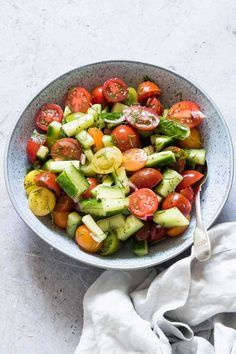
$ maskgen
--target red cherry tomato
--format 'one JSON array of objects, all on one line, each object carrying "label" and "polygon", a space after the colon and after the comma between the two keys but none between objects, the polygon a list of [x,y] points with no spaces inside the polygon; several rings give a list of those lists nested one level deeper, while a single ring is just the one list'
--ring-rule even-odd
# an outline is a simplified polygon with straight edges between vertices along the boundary
[{"label": "red cherry tomato", "polygon": [[104,96],[102,86],[98,86],[94,88],[91,93],[92,99],[92,104],[100,104],[104,107],[106,104],[106,100]]},{"label": "red cherry tomato", "polygon": [[156,128],[159,123],[160,119],[159,117],[152,109],[137,105],[139,106],[131,106],[123,111],[125,118],[129,124],[136,128],[137,129],[146,131],[149,130]]},{"label": "red cherry tomato", "polygon": [[56,181],[57,176],[56,174],[49,171],[45,171],[39,174],[35,177],[35,181],[36,185],[40,186],[45,187],[53,191],[58,196],[60,195],[61,189],[59,185]]},{"label": "red cherry tomato", "polygon": [[134,129],[126,125],[119,125],[112,131],[111,135],[112,135],[117,146],[122,152],[132,148],[139,148],[141,147],[141,143],[139,135]]},{"label": "red cherry tomato", "polygon": [[88,189],[82,194],[82,198],[87,199],[91,198],[92,197],[91,190],[97,186],[99,184],[96,178],[87,178],[88,181],[90,185]]},{"label": "red cherry tomato", "polygon": [[116,103],[116,102],[120,102],[127,98],[128,96],[128,88],[124,82],[120,79],[116,78],[112,78],[108,80],[103,84],[102,88],[104,96],[108,103],[109,102]]},{"label": "red cherry tomato", "polygon": [[145,101],[148,98],[154,96],[158,96],[161,94],[161,90],[159,86],[154,83],[150,81],[146,81],[140,84],[139,85],[137,90],[138,96],[138,101],[141,102]]},{"label": "red cherry tomato", "polygon": [[80,143],[75,139],[71,138],[63,138],[61,139],[60,139],[52,146],[51,151],[52,158],[57,161],[64,160],[79,160],[81,156],[82,150]]},{"label": "red cherry tomato", "polygon": [[132,175],[130,179],[133,184],[138,188],[149,188],[151,189],[156,185],[162,180],[162,174],[157,170],[153,168],[144,168],[141,170],[136,172]]},{"label": "red cherry tomato", "polygon": [[55,211],[62,212],[69,212],[73,211],[75,207],[75,203],[74,202],[70,197],[65,194],[61,194],[57,200],[56,205],[54,209]]},{"label": "red cherry tomato", "polygon": [[164,108],[164,107],[159,100],[155,97],[149,97],[147,101],[146,106],[150,108],[156,113],[161,116],[163,114]]},{"label": "red cherry tomato", "polygon": [[182,175],[183,179],[177,187],[176,190],[178,192],[194,184],[201,179],[204,175],[201,173],[195,170],[187,170],[182,173]]},{"label": "red cherry tomato", "polygon": [[28,159],[31,163],[34,163],[36,160],[37,159],[36,155],[40,147],[45,144],[46,140],[46,136],[42,134],[40,134],[35,130],[30,138],[27,142],[27,144],[26,151]]},{"label": "red cherry tomato", "polygon": [[176,161],[169,165],[169,168],[176,170],[178,173],[182,173],[184,170],[186,163],[186,158],[185,160],[186,154],[183,149],[180,148],[175,146],[170,146],[166,148],[163,150],[168,151],[172,151],[175,155]]},{"label": "red cherry tomato", "polygon": [[194,192],[192,188],[193,187],[188,186],[190,187],[188,187],[184,189],[180,190],[180,194],[181,194],[191,202],[193,201],[194,197]]},{"label": "red cherry tomato", "polygon": [[145,218],[147,215],[151,215],[157,210],[158,206],[158,200],[156,194],[150,189],[146,188],[142,188],[134,192],[129,198],[129,208],[132,213],[137,217],[141,218]]},{"label": "red cherry tomato", "polygon": [[171,193],[166,197],[162,203],[162,209],[164,210],[176,207],[179,209],[182,214],[186,216],[190,214],[191,210],[191,204],[187,198],[185,198],[182,194],[178,193]]},{"label": "red cherry tomato", "polygon": [[168,118],[170,119],[177,120],[181,123],[188,126],[190,128],[192,128],[198,126],[202,121],[204,116],[200,110],[200,108],[195,102],[187,101],[182,101],[173,105],[170,109],[168,113]]},{"label": "red cherry tomato", "polygon": [[76,87],[71,89],[68,93],[65,101],[65,105],[69,107],[72,112],[79,112],[86,113],[90,106],[92,98],[90,94],[85,88],[81,87]]},{"label": "red cherry tomato", "polygon": [[35,117],[36,124],[37,128],[41,130],[46,132],[48,129],[48,125],[53,121],[62,122],[63,116],[63,112],[60,106],[56,104],[46,104],[41,107],[41,108],[37,113]]},{"label": "red cherry tomato", "polygon": [[67,228],[67,224],[69,212],[62,212],[53,210],[52,213],[53,220],[54,224],[60,228],[65,229]]}]

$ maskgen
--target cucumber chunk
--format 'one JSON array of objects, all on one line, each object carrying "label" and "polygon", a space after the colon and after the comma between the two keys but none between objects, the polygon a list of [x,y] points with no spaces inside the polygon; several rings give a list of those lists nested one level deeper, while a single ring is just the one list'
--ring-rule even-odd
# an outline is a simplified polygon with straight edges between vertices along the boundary
[{"label": "cucumber chunk", "polygon": [[84,130],[76,134],[76,138],[80,143],[84,149],[88,149],[89,148],[94,144],[94,140],[91,135],[90,135]]},{"label": "cucumber chunk", "polygon": [[127,198],[120,198],[118,199],[103,199],[102,202],[103,208],[107,216],[116,214],[121,213],[127,211],[129,204],[129,199]]},{"label": "cucumber chunk", "polygon": [[148,245],[147,240],[142,240],[144,241],[138,241],[134,242],[133,247],[133,253],[138,256],[144,256],[148,254]]},{"label": "cucumber chunk", "polygon": [[[77,134],[79,132],[90,127],[94,124],[94,114],[86,114],[84,115],[79,117],[79,119],[75,119],[67,123],[62,125],[62,128],[65,133],[68,137],[70,137]],[[76,117],[76,114],[78,113],[73,113],[73,117]]]},{"label": "cucumber chunk", "polygon": [[49,154],[49,150],[47,146],[42,146],[44,145],[40,146],[39,150],[37,151],[36,156],[38,159],[39,160],[42,162],[44,162],[47,158]]},{"label": "cucumber chunk", "polygon": [[64,124],[70,122],[74,120],[79,119],[83,116],[85,115],[85,113],[79,112],[75,113],[69,115],[65,118],[65,122],[62,123]]},{"label": "cucumber chunk", "polygon": [[113,230],[123,226],[124,228],[125,224],[125,216],[121,214],[119,214],[107,218],[98,220],[97,223],[100,228],[105,232],[107,232],[112,229]]},{"label": "cucumber chunk", "polygon": [[107,238],[107,236],[97,224],[94,220],[91,215],[84,215],[86,216],[82,217],[82,221],[88,228],[92,234],[92,236],[95,241],[100,243],[101,242]]},{"label": "cucumber chunk", "polygon": [[161,196],[161,197],[165,197],[170,193],[174,192],[174,191],[178,184],[182,181],[183,177],[176,171],[175,170],[167,169],[163,174],[163,178],[159,185],[155,188],[155,192]]},{"label": "cucumber chunk", "polygon": [[100,255],[103,256],[108,256],[113,254],[116,253],[119,249],[121,245],[121,243],[117,236],[114,232],[110,232],[106,239],[104,240],[103,245],[100,251]]},{"label": "cucumber chunk", "polygon": [[129,184],[129,180],[126,174],[125,168],[124,167],[120,167],[112,173],[112,176],[114,180],[116,185],[121,188],[123,187],[125,188],[126,196],[129,193],[130,189]]},{"label": "cucumber chunk", "polygon": [[160,118],[160,122],[158,126],[155,130],[155,132],[159,133],[181,140],[183,140],[188,137],[190,133],[190,129],[186,126],[179,123],[175,121],[173,121],[167,118],[161,117]]},{"label": "cucumber chunk", "polygon": [[128,87],[128,96],[123,102],[124,104],[129,106],[134,104],[138,103],[138,98],[137,91],[132,87]]},{"label": "cucumber chunk", "polygon": [[151,145],[147,146],[143,148],[144,151],[148,156],[154,154],[155,150],[154,152],[154,147]]},{"label": "cucumber chunk", "polygon": [[171,151],[164,151],[156,153],[149,155],[146,163],[146,167],[156,167],[165,165],[170,164],[176,161],[174,153]]},{"label": "cucumber chunk", "polygon": [[176,140],[172,137],[169,137],[169,136],[154,134],[156,135],[152,135],[150,139],[152,144],[155,145],[155,148],[157,152],[161,151],[163,149],[168,146],[172,145],[175,141]]},{"label": "cucumber chunk", "polygon": [[181,226],[188,226],[189,224],[189,220],[181,213],[177,207],[175,207],[165,210],[156,211],[154,214],[153,221],[163,227],[169,228]]},{"label": "cucumber chunk", "polygon": [[67,221],[67,228],[66,230],[67,234],[70,238],[74,238],[75,237],[75,233],[78,226],[82,224],[82,219],[80,215],[76,212],[72,212],[70,213],[69,213]]},{"label": "cucumber chunk", "polygon": [[[97,174],[93,169],[91,163],[83,165],[80,168],[83,173],[86,177],[93,177],[97,175]],[[85,155],[87,158],[86,154]]]},{"label": "cucumber chunk", "polygon": [[104,210],[103,205],[101,201],[97,201],[96,198],[89,198],[91,199],[80,200],[79,204],[81,212],[85,213],[86,214],[90,214],[97,217],[104,217],[106,216],[106,212]]},{"label": "cucumber chunk", "polygon": [[78,202],[79,198],[83,192],[84,192],[88,189],[90,184],[89,183],[80,170],[76,168],[71,164],[71,165],[64,170],[57,178],[56,181],[67,194],[69,196],[76,202]]},{"label": "cucumber chunk", "polygon": [[72,112],[68,106],[65,106],[63,117],[64,119],[72,113]]},{"label": "cucumber chunk", "polygon": [[184,149],[187,155],[187,161],[194,164],[205,165],[206,159],[206,150],[204,149]]},{"label": "cucumber chunk", "polygon": [[112,177],[109,175],[106,176],[105,175],[102,181],[102,184],[105,186],[111,186],[113,183],[114,182]]},{"label": "cucumber chunk", "polygon": [[120,227],[116,229],[116,233],[119,240],[125,241],[127,239],[136,232],[141,229],[144,225],[144,224],[141,220],[137,218],[133,215],[129,215],[126,219],[125,225]]},{"label": "cucumber chunk", "polygon": [[112,107],[111,111],[112,113],[116,112],[118,113],[122,113],[124,109],[128,108],[128,106],[122,103],[115,103]]},{"label": "cucumber chunk", "polygon": [[97,187],[93,188],[91,192],[94,197],[95,195],[98,200],[105,199],[117,199],[124,198],[125,196],[125,188],[121,188],[114,186],[111,187],[102,185],[98,185]]},{"label": "cucumber chunk", "polygon": [[50,150],[54,144],[61,136],[61,127],[62,127],[61,123],[57,122],[58,121],[53,121],[48,125],[47,138],[47,144]]},{"label": "cucumber chunk", "polygon": [[104,135],[102,139],[103,144],[105,147],[114,146],[115,146],[115,144],[112,136],[108,135]]},{"label": "cucumber chunk", "polygon": [[47,161],[46,161],[44,165],[43,164],[43,169],[46,170],[57,173],[63,172],[65,169],[71,165],[72,165],[76,168],[79,168],[80,166],[80,161],[76,160],[66,161],[55,161],[51,159]]}]

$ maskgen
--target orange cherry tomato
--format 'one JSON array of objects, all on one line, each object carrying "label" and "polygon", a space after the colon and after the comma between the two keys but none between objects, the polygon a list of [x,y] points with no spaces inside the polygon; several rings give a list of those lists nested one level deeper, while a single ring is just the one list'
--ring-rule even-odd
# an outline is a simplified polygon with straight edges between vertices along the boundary
[{"label": "orange cherry tomato", "polygon": [[201,139],[201,135],[198,129],[196,128],[191,128],[190,130],[190,134],[186,139],[182,140],[179,141],[178,144],[181,148],[198,149],[200,149],[202,146]]},{"label": "orange cherry tomato", "polygon": [[91,198],[92,197],[91,190],[97,186],[99,184],[96,178],[87,178],[88,181],[90,185],[88,189],[82,194],[82,198],[87,199]]},{"label": "orange cherry tomato", "polygon": [[137,171],[144,167],[146,163],[147,159],[147,155],[142,149],[134,148],[132,149],[126,150],[123,154],[123,165],[126,170],[131,172],[133,171]]},{"label": "orange cherry tomato", "polygon": [[161,90],[159,86],[154,83],[150,81],[146,81],[140,84],[139,85],[137,90],[138,96],[138,101],[142,102],[144,101],[148,98],[154,96],[158,96],[161,94]]},{"label": "orange cherry tomato", "polygon": [[146,188],[143,188],[139,189],[130,195],[129,200],[129,208],[133,215],[134,214],[136,217],[140,218],[144,218],[149,215],[151,215],[157,210],[158,206],[158,200],[156,194],[150,189]]},{"label": "orange cherry tomato", "polygon": [[81,225],[83,226],[79,226],[76,231],[75,238],[76,241],[79,246],[86,251],[92,253],[98,252],[102,247],[103,243],[102,242],[100,243],[97,242],[93,239],[89,230],[86,225]]},{"label": "orange cherry tomato", "polygon": [[52,213],[53,221],[57,226],[63,229],[66,229],[67,225],[67,223],[69,212],[63,212],[55,211],[55,209]]},{"label": "orange cherry tomato", "polygon": [[88,133],[94,140],[94,148],[95,152],[96,152],[104,147],[102,140],[103,136],[103,132],[98,128],[94,127],[88,129]]},{"label": "orange cherry tomato", "polygon": [[[183,234],[183,232],[185,232],[189,226],[188,225],[186,226],[180,226],[167,229],[166,230],[166,235],[168,235],[170,237],[175,237],[179,236]],[[190,216],[188,214],[187,219],[190,220]]]}]

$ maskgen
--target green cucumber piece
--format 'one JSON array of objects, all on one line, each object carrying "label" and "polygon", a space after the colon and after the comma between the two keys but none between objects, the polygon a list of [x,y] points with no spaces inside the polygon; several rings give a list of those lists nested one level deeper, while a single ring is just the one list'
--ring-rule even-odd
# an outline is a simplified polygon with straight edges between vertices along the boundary
[{"label": "green cucumber piece", "polygon": [[126,174],[125,168],[124,167],[120,167],[112,173],[112,176],[116,185],[121,188],[125,187],[126,196],[129,192],[130,190],[129,184],[129,180]]},{"label": "green cucumber piece", "polygon": [[[77,134],[79,132],[90,127],[94,124],[94,114],[86,114],[84,115],[79,117],[79,119],[77,119],[77,118],[67,123],[62,125],[62,128],[65,133],[68,137],[70,137]],[[73,113],[73,116],[76,117],[77,113]]]},{"label": "green cucumber piece", "polygon": [[125,241],[127,239],[139,230],[144,226],[144,224],[141,220],[137,218],[133,215],[131,213],[126,219],[125,226],[120,226],[120,227],[116,229],[116,233],[119,240]]},{"label": "green cucumber piece", "polygon": [[172,163],[176,161],[174,153],[170,151],[161,151],[163,152],[158,152],[148,156],[147,162],[146,163],[146,167],[155,167],[167,165]]},{"label": "green cucumber piece", "polygon": [[75,113],[69,115],[65,118],[65,122],[63,124],[70,122],[74,120],[80,119],[81,117],[85,115],[85,113],[79,112]]},{"label": "green cucumber piece", "polygon": [[106,212],[104,210],[102,202],[97,200],[96,198],[89,198],[91,199],[80,200],[79,203],[80,208],[81,212],[85,213],[86,214],[90,214],[97,217],[104,217],[106,216]]},{"label": "green cucumber piece", "polygon": [[120,227],[125,226],[125,216],[121,214],[119,214],[107,218],[98,220],[97,223],[100,228],[105,232],[109,232],[109,230],[114,230]]},{"label": "green cucumber piece", "polygon": [[64,170],[57,178],[56,181],[65,192],[70,197],[76,202],[78,202],[80,196],[88,189],[90,184],[89,183],[80,170],[76,168],[71,164],[71,165]]},{"label": "green cucumber piece", "polygon": [[57,173],[63,172],[65,169],[71,165],[72,165],[77,168],[81,167],[80,166],[80,161],[76,160],[66,161],[55,161],[51,159],[49,159],[49,160],[45,162],[42,168],[45,170],[46,170]]},{"label": "green cucumber piece", "polygon": [[63,116],[64,119],[72,113],[72,112],[68,106],[65,106]]},{"label": "green cucumber piece", "polygon": [[144,241],[134,241],[133,246],[133,253],[138,256],[144,256],[148,254],[148,245],[147,240],[142,240]]},{"label": "green cucumber piece", "polygon": [[129,106],[138,103],[138,98],[137,91],[132,87],[128,87],[128,96],[123,102],[124,104]]},{"label": "green cucumber piece", "polygon": [[183,140],[188,137],[190,133],[190,129],[186,126],[175,121],[173,121],[167,118],[161,117],[160,116],[160,121],[158,126],[155,130],[155,132],[159,133],[181,140]]},{"label": "green cucumber piece", "polygon": [[92,234],[92,236],[95,241],[100,243],[101,242],[107,238],[107,236],[97,224],[94,219],[93,219],[91,215],[84,215],[86,216],[82,217],[82,222],[85,224]]},{"label": "green cucumber piece", "polygon": [[102,202],[103,208],[106,213],[107,217],[108,216],[116,214],[119,214],[126,211],[128,209],[129,203],[129,199],[127,198],[121,198],[117,199],[103,199]]},{"label": "green cucumber piece", "polygon": [[47,158],[49,154],[49,150],[47,146],[42,145],[41,147],[40,145],[40,147],[36,154],[37,159],[41,161],[42,162],[44,162]]},{"label": "green cucumber piece", "polygon": [[116,186],[105,186],[101,184],[91,190],[91,194],[97,198],[98,200],[105,199],[116,199],[125,198],[125,188],[121,188]]},{"label": "green cucumber piece", "polygon": [[121,245],[121,243],[117,236],[114,232],[110,232],[106,239],[104,240],[103,245],[99,253],[100,253],[101,256],[108,256],[113,254],[117,252],[119,249]]},{"label": "green cucumber piece", "polygon": [[112,106],[111,113],[117,112],[118,113],[124,112],[122,111],[127,108],[128,108],[128,106],[122,103],[116,103]]},{"label": "green cucumber piece", "polygon": [[93,153],[92,149],[90,148],[86,149],[84,149],[84,153],[88,161],[91,162],[92,159],[94,154]]},{"label": "green cucumber piece", "polygon": [[93,177],[97,175],[97,174],[93,169],[90,163],[88,164],[82,165],[80,168],[83,173],[86,177]]},{"label": "green cucumber piece", "polygon": [[104,146],[107,147],[111,146],[115,146],[116,145],[114,141],[113,136],[109,135],[103,135],[102,141]]},{"label": "green cucumber piece", "polygon": [[143,148],[144,151],[148,156],[154,154],[155,150],[154,152],[154,147],[151,145],[147,146]]},{"label": "green cucumber piece", "polygon": [[153,217],[153,221],[163,227],[168,228],[183,226],[188,226],[189,224],[189,220],[181,213],[177,207],[175,207],[165,210],[156,211]]},{"label": "green cucumber piece", "polygon": [[80,215],[76,212],[71,212],[70,214],[69,212],[67,223],[67,228],[66,230],[67,234],[70,238],[74,238],[77,227],[81,225],[82,223],[82,219]]},{"label": "green cucumber piece", "polygon": [[204,149],[184,149],[185,153],[187,154],[187,158],[188,162],[195,164],[204,165],[205,165],[206,159],[206,150]]},{"label": "green cucumber piece", "polygon": [[47,144],[49,148],[50,149],[59,138],[60,140],[61,134],[61,127],[62,127],[61,123],[57,122],[58,121],[53,121],[48,125],[47,138]]},{"label": "green cucumber piece", "polygon": [[84,149],[88,149],[89,148],[93,145],[94,145],[94,140],[91,135],[88,134],[87,131],[84,130],[76,134],[76,138],[80,143]]},{"label": "green cucumber piece", "polygon": [[153,135],[153,130],[146,131],[138,130],[139,135],[140,135],[145,138]]},{"label": "green cucumber piece", "polygon": [[105,186],[111,186],[113,183],[114,182],[112,177],[109,175],[105,175],[107,176],[104,176],[102,180],[102,184]]},{"label": "green cucumber piece", "polygon": [[158,152],[165,148],[166,147],[172,145],[175,141],[176,140],[172,137],[169,137],[169,136],[154,134],[156,135],[151,136],[151,143],[156,146],[155,147],[156,151]]},{"label": "green cucumber piece", "polygon": [[155,192],[161,196],[161,197],[165,197],[170,193],[174,192],[178,184],[182,181],[183,177],[176,171],[171,169],[168,169],[164,171],[163,175],[163,179],[155,189]]}]

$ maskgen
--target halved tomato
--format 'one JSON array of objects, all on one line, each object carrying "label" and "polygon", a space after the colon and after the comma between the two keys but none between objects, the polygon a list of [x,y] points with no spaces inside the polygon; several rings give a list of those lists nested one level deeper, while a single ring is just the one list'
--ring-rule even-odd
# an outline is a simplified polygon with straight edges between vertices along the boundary
[{"label": "halved tomato", "polygon": [[162,176],[161,172],[156,169],[152,168],[144,168],[136,172],[132,175],[130,179],[133,184],[138,188],[149,188],[151,189],[156,185],[162,180]]},{"label": "halved tomato", "polygon": [[137,90],[138,96],[138,101],[141,102],[145,101],[148,98],[154,96],[158,96],[161,94],[161,90],[159,86],[154,83],[150,81],[146,81],[140,84],[139,85]]},{"label": "halved tomato", "polygon": [[130,195],[129,200],[129,208],[130,210],[136,217],[140,218],[144,218],[151,215],[157,210],[158,206],[158,200],[156,195],[151,189],[145,188],[141,188]]},{"label": "halved tomato", "polygon": [[134,148],[132,149],[126,150],[123,154],[123,165],[126,170],[131,172],[140,170],[142,168],[146,165],[147,157],[147,155],[144,150],[136,148]]},{"label": "halved tomato", "polygon": [[177,187],[176,190],[177,192],[181,191],[181,190],[193,185],[194,184],[201,179],[204,175],[201,173],[195,170],[185,170],[182,174],[183,179]]},{"label": "halved tomato", "polygon": [[39,133],[35,130],[32,135],[27,142],[27,144],[26,151],[28,159],[31,163],[33,163],[35,162],[37,158],[36,155],[40,147],[45,144],[46,140],[46,135],[42,134]]},{"label": "halved tomato", "polygon": [[63,212],[68,212],[73,211],[75,207],[75,203],[74,202],[70,197],[65,194],[61,194],[57,200],[56,205],[54,210],[56,211]]},{"label": "halved tomato", "polygon": [[160,121],[160,119],[158,115],[151,109],[143,106],[138,105],[136,106],[131,106],[123,111],[124,116],[128,123],[137,129],[146,131],[147,130],[151,130],[157,127]]},{"label": "halved tomato", "polygon": [[80,143],[75,139],[71,138],[63,138],[61,139],[60,139],[52,146],[51,151],[52,158],[57,161],[64,160],[79,160],[81,156],[82,150]]},{"label": "halved tomato", "polygon": [[104,107],[106,103],[106,100],[103,93],[102,85],[96,87],[92,90],[91,94],[92,98],[92,104],[100,104]]},{"label": "halved tomato", "polygon": [[120,125],[115,128],[114,129],[111,134],[112,135],[117,146],[122,152],[132,148],[139,148],[141,147],[141,143],[139,135],[133,128],[126,125]]},{"label": "halved tomato", "polygon": [[104,82],[102,88],[103,94],[107,102],[111,102],[113,103],[120,102],[127,98],[128,96],[128,88],[126,84],[120,79],[116,78],[112,78]]},{"label": "halved tomato", "polygon": [[53,210],[52,215],[54,224],[63,229],[66,229],[67,225],[68,218],[69,212],[62,212]]},{"label": "halved tomato", "polygon": [[45,171],[40,174],[38,174],[35,178],[35,182],[37,186],[40,186],[45,187],[53,191],[58,196],[60,195],[61,189],[59,185],[56,181],[57,175],[54,173],[49,171]]},{"label": "halved tomato", "polygon": [[180,190],[180,194],[181,194],[191,202],[193,201],[194,197],[194,192],[192,188],[193,187],[188,186],[190,187],[183,188],[185,189]]},{"label": "halved tomato", "polygon": [[67,95],[65,102],[65,106],[68,106],[72,112],[79,112],[86,113],[90,106],[92,99],[91,95],[90,94],[85,88],[81,87],[76,87],[71,89],[70,89]]},{"label": "halved tomato", "polygon": [[48,130],[48,126],[52,121],[56,121],[61,123],[63,118],[63,112],[60,106],[56,104],[49,103],[42,106],[40,110],[37,113],[35,117],[36,124],[37,128],[41,130],[46,132]]},{"label": "halved tomato", "polygon": [[155,97],[151,97],[147,99],[146,106],[150,108],[160,116],[162,115],[164,110],[164,106],[161,104],[160,100],[159,100]]},{"label": "halved tomato", "polygon": [[204,117],[203,113],[200,111],[200,107],[194,102],[188,101],[182,101],[173,105],[170,109],[168,113],[168,118],[170,119],[177,120],[181,123],[191,128],[198,126],[202,121]]},{"label": "halved tomato", "polygon": [[162,203],[162,209],[164,210],[176,207],[179,209],[182,214],[186,216],[190,214],[191,210],[191,204],[188,199],[183,196],[182,194],[173,192],[175,193],[173,193],[169,194],[164,200]]}]

